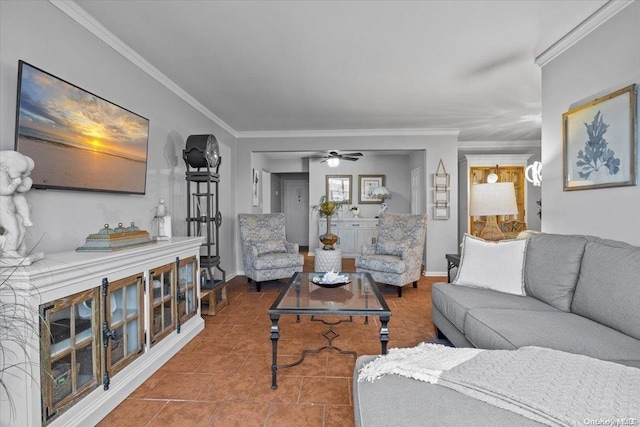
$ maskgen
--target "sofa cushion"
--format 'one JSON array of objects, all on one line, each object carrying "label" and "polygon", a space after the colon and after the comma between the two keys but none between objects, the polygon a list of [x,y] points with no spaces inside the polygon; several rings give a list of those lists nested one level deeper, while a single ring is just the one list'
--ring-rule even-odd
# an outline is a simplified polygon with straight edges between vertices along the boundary
[{"label": "sofa cushion", "polygon": [[488,289],[516,295],[525,295],[524,282],[524,268],[525,250],[528,240],[511,240],[496,242],[489,242],[466,234],[463,239],[460,263],[456,277],[452,283],[454,285]]},{"label": "sofa cushion", "polygon": [[480,348],[495,349],[513,349],[528,346],[540,346],[624,364],[630,366],[640,367],[640,341],[613,329],[576,314],[559,311],[508,310],[502,309],[473,309],[466,315],[464,333],[473,345]]},{"label": "sofa cushion", "polygon": [[455,286],[444,283],[435,283],[432,288],[432,304],[457,327],[460,331],[464,331],[464,324],[467,311],[477,308],[501,308],[527,310],[557,311],[557,309],[543,302],[531,297],[522,297],[496,291]]},{"label": "sofa cushion", "polygon": [[618,242],[609,242],[603,240],[599,242],[589,242],[586,246],[579,278],[571,308],[573,312],[615,329],[640,340],[640,280],[638,280],[638,266],[640,266],[640,248]]},{"label": "sofa cushion", "polygon": [[255,243],[259,256],[271,253],[287,253],[286,245],[286,241],[282,239],[273,239],[271,240],[266,240],[259,242]]},{"label": "sofa cushion", "polygon": [[527,294],[543,301],[563,311],[569,312],[580,269],[582,258],[587,241],[586,237],[554,234],[539,234],[529,238],[526,255],[525,266],[525,284]]}]

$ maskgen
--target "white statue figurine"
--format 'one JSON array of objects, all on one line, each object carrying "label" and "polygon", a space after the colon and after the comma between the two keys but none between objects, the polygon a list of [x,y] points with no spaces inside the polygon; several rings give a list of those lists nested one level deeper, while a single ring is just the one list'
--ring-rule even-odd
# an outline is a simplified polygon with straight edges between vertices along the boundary
[{"label": "white statue figurine", "polygon": [[387,208],[387,204],[384,202],[383,202],[380,209],[379,210],[377,214],[376,218],[378,218],[384,214]]},{"label": "white statue figurine", "polygon": [[13,258],[20,259],[26,257],[26,249],[25,236],[26,228],[33,225],[30,215],[30,208],[25,196],[31,187],[33,181],[29,176],[34,167],[33,159],[15,151],[0,151],[0,225],[3,229],[1,250],[0,255],[4,258]]}]

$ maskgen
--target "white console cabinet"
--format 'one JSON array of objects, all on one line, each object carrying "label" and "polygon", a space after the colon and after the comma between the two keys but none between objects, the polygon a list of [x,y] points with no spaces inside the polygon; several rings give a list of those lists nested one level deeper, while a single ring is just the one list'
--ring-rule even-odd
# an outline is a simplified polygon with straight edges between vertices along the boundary
[{"label": "white console cabinet", "polygon": [[[2,268],[1,283],[10,283],[16,294],[0,293],[1,302],[15,304],[16,300],[25,304],[25,315],[31,327],[18,324],[21,333],[29,344],[22,348],[10,347],[18,358],[0,360],[8,366],[15,362],[20,368],[6,370],[2,378],[13,400],[14,409],[0,391],[0,426],[36,427],[77,426],[93,425],[111,411],[205,327],[199,311],[198,262],[202,237],[181,237],[152,244],[109,253],[71,251],[51,254],[29,266],[15,268]],[[51,325],[59,326],[61,318],[69,331],[54,338]],[[68,382],[67,389],[60,390],[59,384]],[[105,339],[104,330],[112,339]]]},{"label": "white console cabinet", "polygon": [[[368,218],[364,219],[331,219],[331,229],[332,233],[337,235],[339,239],[337,244],[342,252],[342,256],[346,258],[353,258],[361,254],[362,245],[367,244],[372,244],[376,243],[377,235],[377,227],[378,219],[374,218]],[[319,235],[326,233],[326,220],[323,219],[319,221]]]}]

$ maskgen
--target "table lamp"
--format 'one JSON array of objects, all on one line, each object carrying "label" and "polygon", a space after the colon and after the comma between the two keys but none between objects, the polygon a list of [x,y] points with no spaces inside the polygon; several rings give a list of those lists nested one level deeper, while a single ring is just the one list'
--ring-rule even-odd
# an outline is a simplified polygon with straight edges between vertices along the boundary
[{"label": "table lamp", "polygon": [[[512,182],[494,182],[483,184],[476,184],[471,187],[471,191],[469,215],[474,216],[486,216],[486,224],[479,237],[483,239],[495,241],[505,239],[505,235],[500,229],[497,223],[497,215],[514,215],[518,214],[514,186]],[[494,180],[491,175],[489,181]]]}]

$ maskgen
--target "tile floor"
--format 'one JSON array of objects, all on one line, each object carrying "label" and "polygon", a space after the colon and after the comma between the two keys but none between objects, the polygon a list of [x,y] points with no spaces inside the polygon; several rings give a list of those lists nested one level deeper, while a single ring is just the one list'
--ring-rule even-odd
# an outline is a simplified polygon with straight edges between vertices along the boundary
[{"label": "tile floor", "polygon": [[[329,350],[308,356],[301,365],[279,371],[277,390],[271,390],[271,343],[269,337],[270,322],[267,311],[287,281],[263,283],[261,293],[255,292],[255,286],[247,284],[246,277],[240,276],[230,280],[228,287],[229,304],[214,317],[205,316],[205,329],[97,425],[101,427],[170,426],[353,426],[352,375],[355,358]],[[431,284],[446,279],[421,277],[417,290],[406,286],[402,298],[398,298],[396,288],[383,287],[383,293],[392,312],[389,347],[408,347],[433,338],[430,292]],[[303,348],[320,348],[326,342],[320,334],[327,326],[303,316],[299,325],[292,316],[280,318],[279,363],[293,362],[299,358]],[[354,318],[352,323],[342,323],[334,328],[340,333],[333,345],[362,354],[380,354],[378,319],[370,319],[367,326],[361,318]],[[355,271],[353,260],[344,259],[343,264],[344,271]],[[313,258],[305,258],[305,271],[313,271]]]}]

